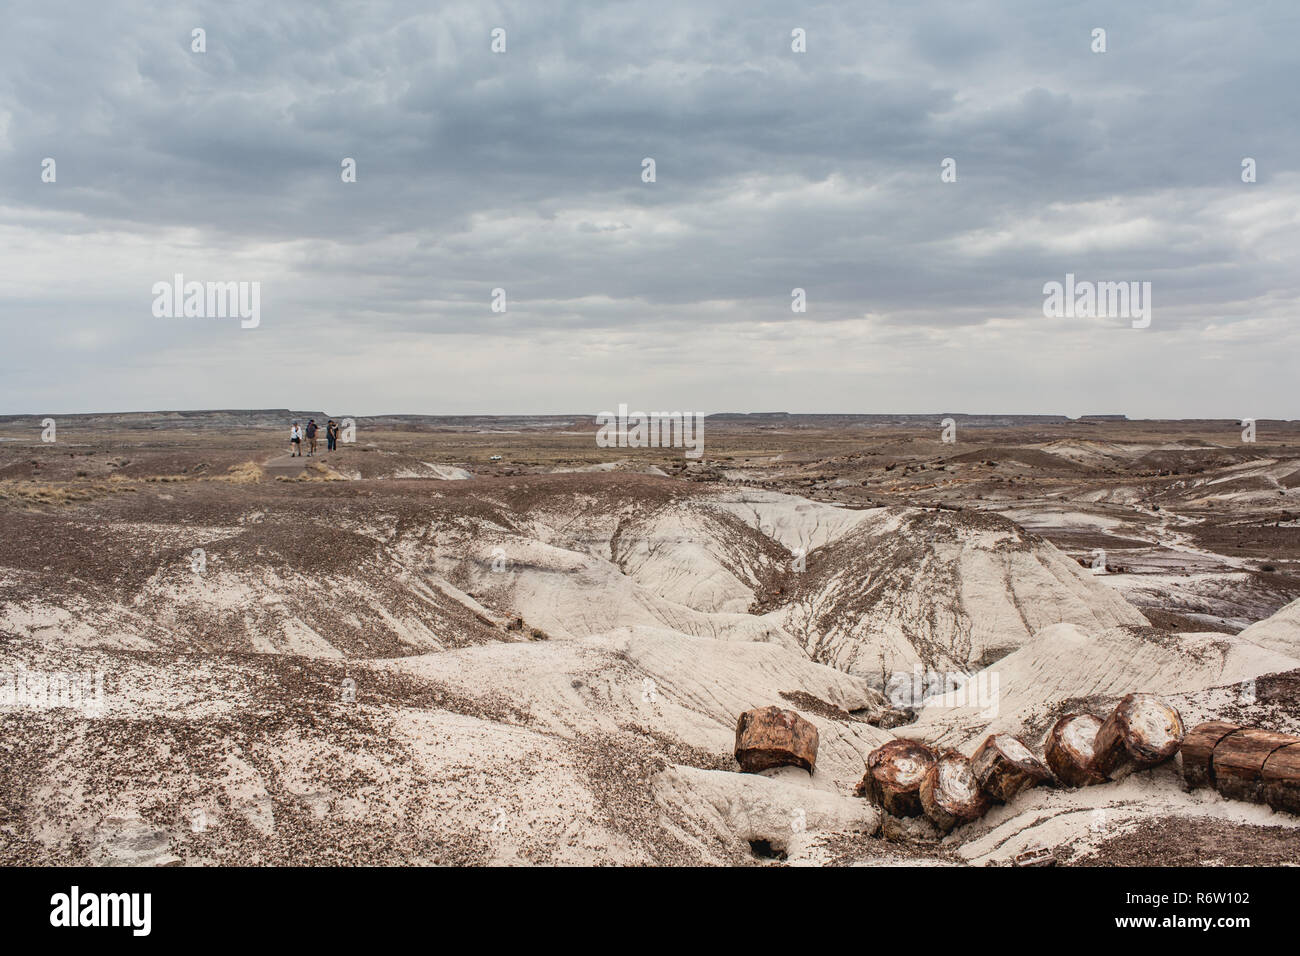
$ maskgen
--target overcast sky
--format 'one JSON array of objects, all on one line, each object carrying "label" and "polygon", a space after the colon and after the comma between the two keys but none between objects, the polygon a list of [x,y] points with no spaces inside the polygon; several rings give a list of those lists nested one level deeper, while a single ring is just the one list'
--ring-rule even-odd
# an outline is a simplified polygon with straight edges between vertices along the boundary
[{"label": "overcast sky", "polygon": [[[46,3],[5,8],[0,61],[0,414],[218,407],[295,407],[339,413],[593,413],[625,403],[644,410],[743,411],[1126,413],[1134,417],[1300,417],[1300,3],[1172,2],[888,2],[420,3]],[[261,325],[244,330],[237,319],[155,317],[153,286],[179,272],[189,281],[260,282]],[[1135,330],[1125,318],[1045,318],[1043,284],[1078,280],[1151,282],[1151,325]],[[793,288],[806,289],[807,312],[791,312]],[[343,158],[356,159],[357,182],[341,181]],[[492,312],[492,289],[505,288],[507,312]],[[1244,157],[1256,160],[1256,183],[1241,181]],[[940,181],[944,158],[956,160],[956,182]],[[193,29],[205,29],[207,52],[191,51]],[[1106,53],[1092,52],[1094,28],[1106,29]],[[791,50],[793,29],[806,30],[806,53]],[[656,182],[642,182],[643,158],[655,159]],[[43,159],[55,159],[56,182],[42,182]],[[505,29],[505,53],[490,49],[496,27]]]}]

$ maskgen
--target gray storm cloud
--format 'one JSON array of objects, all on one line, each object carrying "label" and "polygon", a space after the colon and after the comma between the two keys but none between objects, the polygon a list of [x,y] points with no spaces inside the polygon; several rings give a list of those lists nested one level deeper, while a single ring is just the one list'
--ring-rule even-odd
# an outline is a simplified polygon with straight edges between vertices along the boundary
[{"label": "gray storm cloud", "polygon": [[[0,370],[0,413],[179,407],[314,407],[373,412],[591,412],[618,404],[710,410],[1116,412],[1164,417],[1300,417],[1294,377],[1300,236],[1300,135],[1294,102],[1300,22],[1288,4],[1100,3],[1060,10],[1040,3],[724,4],[227,4],[54,4],[9,10],[0,43]],[[1151,282],[1154,319],[1140,331],[1119,320],[1044,318],[1043,286],[1069,274],[1088,280]],[[261,282],[261,322],[254,330],[221,319],[155,317],[150,288],[180,272],[199,281]],[[790,312],[794,287],[807,290],[807,312]],[[807,53],[791,51],[791,29],[806,30]],[[356,159],[357,182],[340,181],[343,158]],[[940,182],[943,158],[956,159],[957,181]],[[493,288],[506,289],[507,312],[489,309]],[[656,182],[641,182],[642,158],[656,159]],[[1244,157],[1257,161],[1257,182],[1241,182]],[[506,29],[506,53],[489,49],[495,27]],[[206,30],[207,52],[191,51],[192,29]],[[1089,49],[1096,27],[1107,30],[1107,52]],[[44,158],[57,161],[57,181],[41,182]]]}]

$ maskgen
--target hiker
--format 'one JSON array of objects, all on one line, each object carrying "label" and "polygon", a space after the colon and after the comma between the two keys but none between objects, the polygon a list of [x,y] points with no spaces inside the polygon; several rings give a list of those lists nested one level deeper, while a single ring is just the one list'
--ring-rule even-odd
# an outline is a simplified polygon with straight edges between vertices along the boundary
[{"label": "hiker", "polygon": [[302,434],[298,422],[294,421],[292,425],[290,437],[291,447],[290,457],[301,456],[301,442]]},{"label": "hiker", "polygon": [[338,428],[338,424],[331,418],[327,424],[326,432],[327,438],[327,451],[336,451]]},{"label": "hiker", "polygon": [[307,425],[305,434],[309,444],[308,456],[312,456],[316,453],[317,447],[317,440],[316,438],[318,427],[313,419],[310,419]]}]

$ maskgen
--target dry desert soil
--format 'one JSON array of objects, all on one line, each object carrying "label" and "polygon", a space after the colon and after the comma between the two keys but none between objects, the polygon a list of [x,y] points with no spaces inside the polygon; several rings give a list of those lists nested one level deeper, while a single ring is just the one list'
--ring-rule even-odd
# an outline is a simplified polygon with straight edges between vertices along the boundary
[{"label": "dry desert soil", "polygon": [[[1023,852],[1047,849],[1059,865],[1300,863],[1300,817],[1183,785],[1177,760],[1087,789],[1042,785],[943,836],[922,819],[891,819],[856,791],[868,752],[899,735],[970,755],[989,733],[1015,733],[1037,752],[1056,717],[1077,710],[1104,716],[1128,692],[1161,694],[1190,726],[1211,719],[1300,733],[1300,423],[1258,421],[1254,443],[1234,421],[1162,422],[953,415],[956,441],[942,441],[941,416],[710,416],[700,459],[671,448],[597,448],[593,417],[355,418],[355,441],[311,458],[286,460],[288,422],[329,416],[308,409],[56,416],[55,441],[43,441],[41,416],[0,418],[0,864],[432,864],[1009,865]],[[738,714],[770,704],[794,710],[818,728],[816,771],[787,767],[746,775],[732,756]],[[924,672],[995,682],[996,708],[897,697],[900,680]]]}]

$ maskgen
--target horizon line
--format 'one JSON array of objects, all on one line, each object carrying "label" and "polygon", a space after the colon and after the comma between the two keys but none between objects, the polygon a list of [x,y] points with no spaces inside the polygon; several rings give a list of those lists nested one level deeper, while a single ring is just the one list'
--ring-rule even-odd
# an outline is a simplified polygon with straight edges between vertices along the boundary
[{"label": "horizon line", "polygon": [[[1243,422],[1242,417],[1134,418],[1123,412],[1096,412],[1075,416],[1059,412],[965,412],[949,411],[927,412],[845,412],[841,411],[795,412],[780,410],[752,411],[723,410],[703,413],[706,418],[723,416],[852,417],[892,417],[921,418],[950,416],[972,418],[1054,418],[1072,422],[1105,419],[1122,419],[1131,423],[1146,422]],[[58,415],[70,417],[187,414],[286,412],[291,415],[320,414],[329,417],[344,417],[314,409],[262,406],[241,408],[221,407],[109,410],[66,412],[28,412],[0,413],[0,420],[48,417]],[[407,412],[351,413],[348,417],[368,419],[395,418],[425,418],[438,419],[461,418],[593,418],[601,414],[616,414],[616,412]],[[1257,417],[1252,420],[1291,423],[1300,419]],[[666,414],[661,410],[648,410],[634,409],[629,414]]]}]

